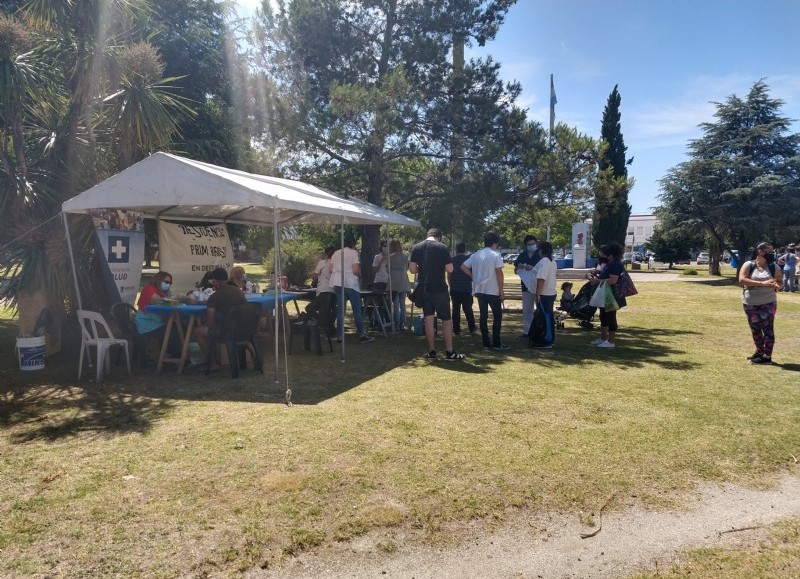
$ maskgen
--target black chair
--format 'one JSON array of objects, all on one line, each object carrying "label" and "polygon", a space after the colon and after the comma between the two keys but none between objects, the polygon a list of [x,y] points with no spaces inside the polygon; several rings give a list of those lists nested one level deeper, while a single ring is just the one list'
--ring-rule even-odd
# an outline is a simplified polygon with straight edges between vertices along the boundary
[{"label": "black chair", "polygon": [[[147,367],[147,345],[145,336],[138,333],[135,322],[136,309],[130,304],[126,302],[115,302],[110,309],[110,316],[118,332],[117,337],[127,340],[131,346],[132,350],[132,357],[138,360],[141,368]],[[119,354],[118,356],[117,364],[119,364]]]},{"label": "black chair", "polygon": [[302,335],[304,342],[304,350],[309,351],[313,343],[315,352],[320,355],[323,353],[322,348],[322,334],[324,333],[329,345],[330,351],[333,352],[332,341],[326,330],[321,332],[317,320],[310,316],[304,312],[298,318],[291,321],[289,325],[290,331],[288,354],[292,354],[292,346],[294,335]]},{"label": "black chair", "polygon": [[[261,371],[263,367],[263,359],[256,340],[262,308],[258,302],[234,305],[227,310],[219,326],[211,329],[209,333],[210,343],[206,371],[209,375],[212,362],[220,345],[225,345],[227,352],[232,378],[239,378],[239,368],[242,361],[246,362],[246,351],[250,350],[254,358],[253,362],[255,370]],[[241,351],[242,357],[238,356]]]}]

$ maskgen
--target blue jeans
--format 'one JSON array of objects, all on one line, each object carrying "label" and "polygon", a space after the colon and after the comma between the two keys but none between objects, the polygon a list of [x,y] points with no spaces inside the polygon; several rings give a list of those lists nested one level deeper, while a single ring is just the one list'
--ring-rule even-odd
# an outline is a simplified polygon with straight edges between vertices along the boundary
[{"label": "blue jeans", "polygon": [[[477,299],[479,308],[479,324],[484,347],[496,347],[502,344],[500,337],[502,318],[502,305],[498,295],[494,295],[479,293],[474,295]],[[488,329],[488,311],[491,306],[493,319],[492,334],[491,341]]]},{"label": "blue jeans", "polygon": [[354,320],[358,336],[364,335],[361,301],[361,295],[359,291],[352,288],[344,288],[344,296],[342,297],[342,287],[334,287],[337,299],[339,305],[337,313],[337,325],[338,335],[342,338],[344,331],[344,317],[346,302],[349,302],[353,311]]},{"label": "blue jeans", "polygon": [[548,329],[546,335],[546,345],[551,345],[554,343],[555,335],[555,325],[553,312],[556,295],[546,296],[548,295],[540,295],[540,307],[541,307],[548,325],[547,324]]},{"label": "blue jeans", "polygon": [[392,292],[392,297],[394,317],[394,322],[396,327],[404,326],[406,321],[406,292]]},{"label": "blue jeans", "polygon": [[790,271],[784,270],[783,273],[783,292],[791,292],[795,291],[794,289],[795,275],[795,270],[793,267]]}]

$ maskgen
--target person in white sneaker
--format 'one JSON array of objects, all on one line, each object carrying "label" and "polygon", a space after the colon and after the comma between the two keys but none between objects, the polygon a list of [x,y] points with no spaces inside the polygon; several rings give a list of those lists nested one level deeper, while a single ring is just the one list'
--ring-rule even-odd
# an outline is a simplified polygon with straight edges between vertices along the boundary
[{"label": "person in white sneaker", "polygon": [[[589,280],[592,285],[597,286],[603,281],[612,286],[616,284],[620,276],[625,269],[621,260],[623,253],[623,247],[618,243],[612,243],[601,246],[598,256],[600,262],[607,261],[606,265],[595,275],[590,276]],[[608,311],[604,308],[599,308],[601,327],[601,337],[591,343],[600,348],[615,348],[615,335],[618,329],[617,318],[617,311]],[[625,297],[617,299],[620,309],[626,305]]]}]

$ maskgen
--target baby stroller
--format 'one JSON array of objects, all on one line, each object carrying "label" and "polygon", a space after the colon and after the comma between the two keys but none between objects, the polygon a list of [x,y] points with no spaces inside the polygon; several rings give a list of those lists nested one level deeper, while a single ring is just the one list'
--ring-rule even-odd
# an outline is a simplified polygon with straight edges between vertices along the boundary
[{"label": "baby stroller", "polygon": [[594,317],[596,310],[595,306],[590,306],[589,302],[596,287],[587,281],[580,289],[576,295],[572,298],[562,298],[559,306],[556,310],[558,314],[557,323],[559,328],[564,328],[564,320],[568,317],[576,319],[582,328],[589,329],[593,327],[592,321]]}]

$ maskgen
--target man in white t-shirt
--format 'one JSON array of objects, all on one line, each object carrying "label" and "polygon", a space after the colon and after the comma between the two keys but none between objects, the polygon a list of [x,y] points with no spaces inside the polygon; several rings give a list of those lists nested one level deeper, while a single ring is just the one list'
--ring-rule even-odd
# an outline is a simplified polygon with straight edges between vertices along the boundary
[{"label": "man in white t-shirt", "polygon": [[[493,233],[485,235],[485,247],[471,255],[461,266],[462,271],[472,278],[473,294],[478,301],[480,319],[479,324],[484,348],[500,351],[510,349],[501,340],[500,336],[502,320],[502,303],[504,299],[503,280],[503,263],[502,258],[496,250],[499,243],[499,236]],[[493,319],[492,334],[490,339],[488,328],[488,311],[491,307]]]},{"label": "man in white t-shirt", "polygon": [[329,266],[331,273],[331,278],[330,282],[338,298],[337,324],[338,340],[344,340],[344,317],[346,302],[349,301],[351,306],[358,336],[361,343],[373,342],[374,338],[366,334],[363,325],[360,289],[360,262],[359,255],[355,248],[355,240],[351,235],[344,238],[344,248],[334,252]]}]

